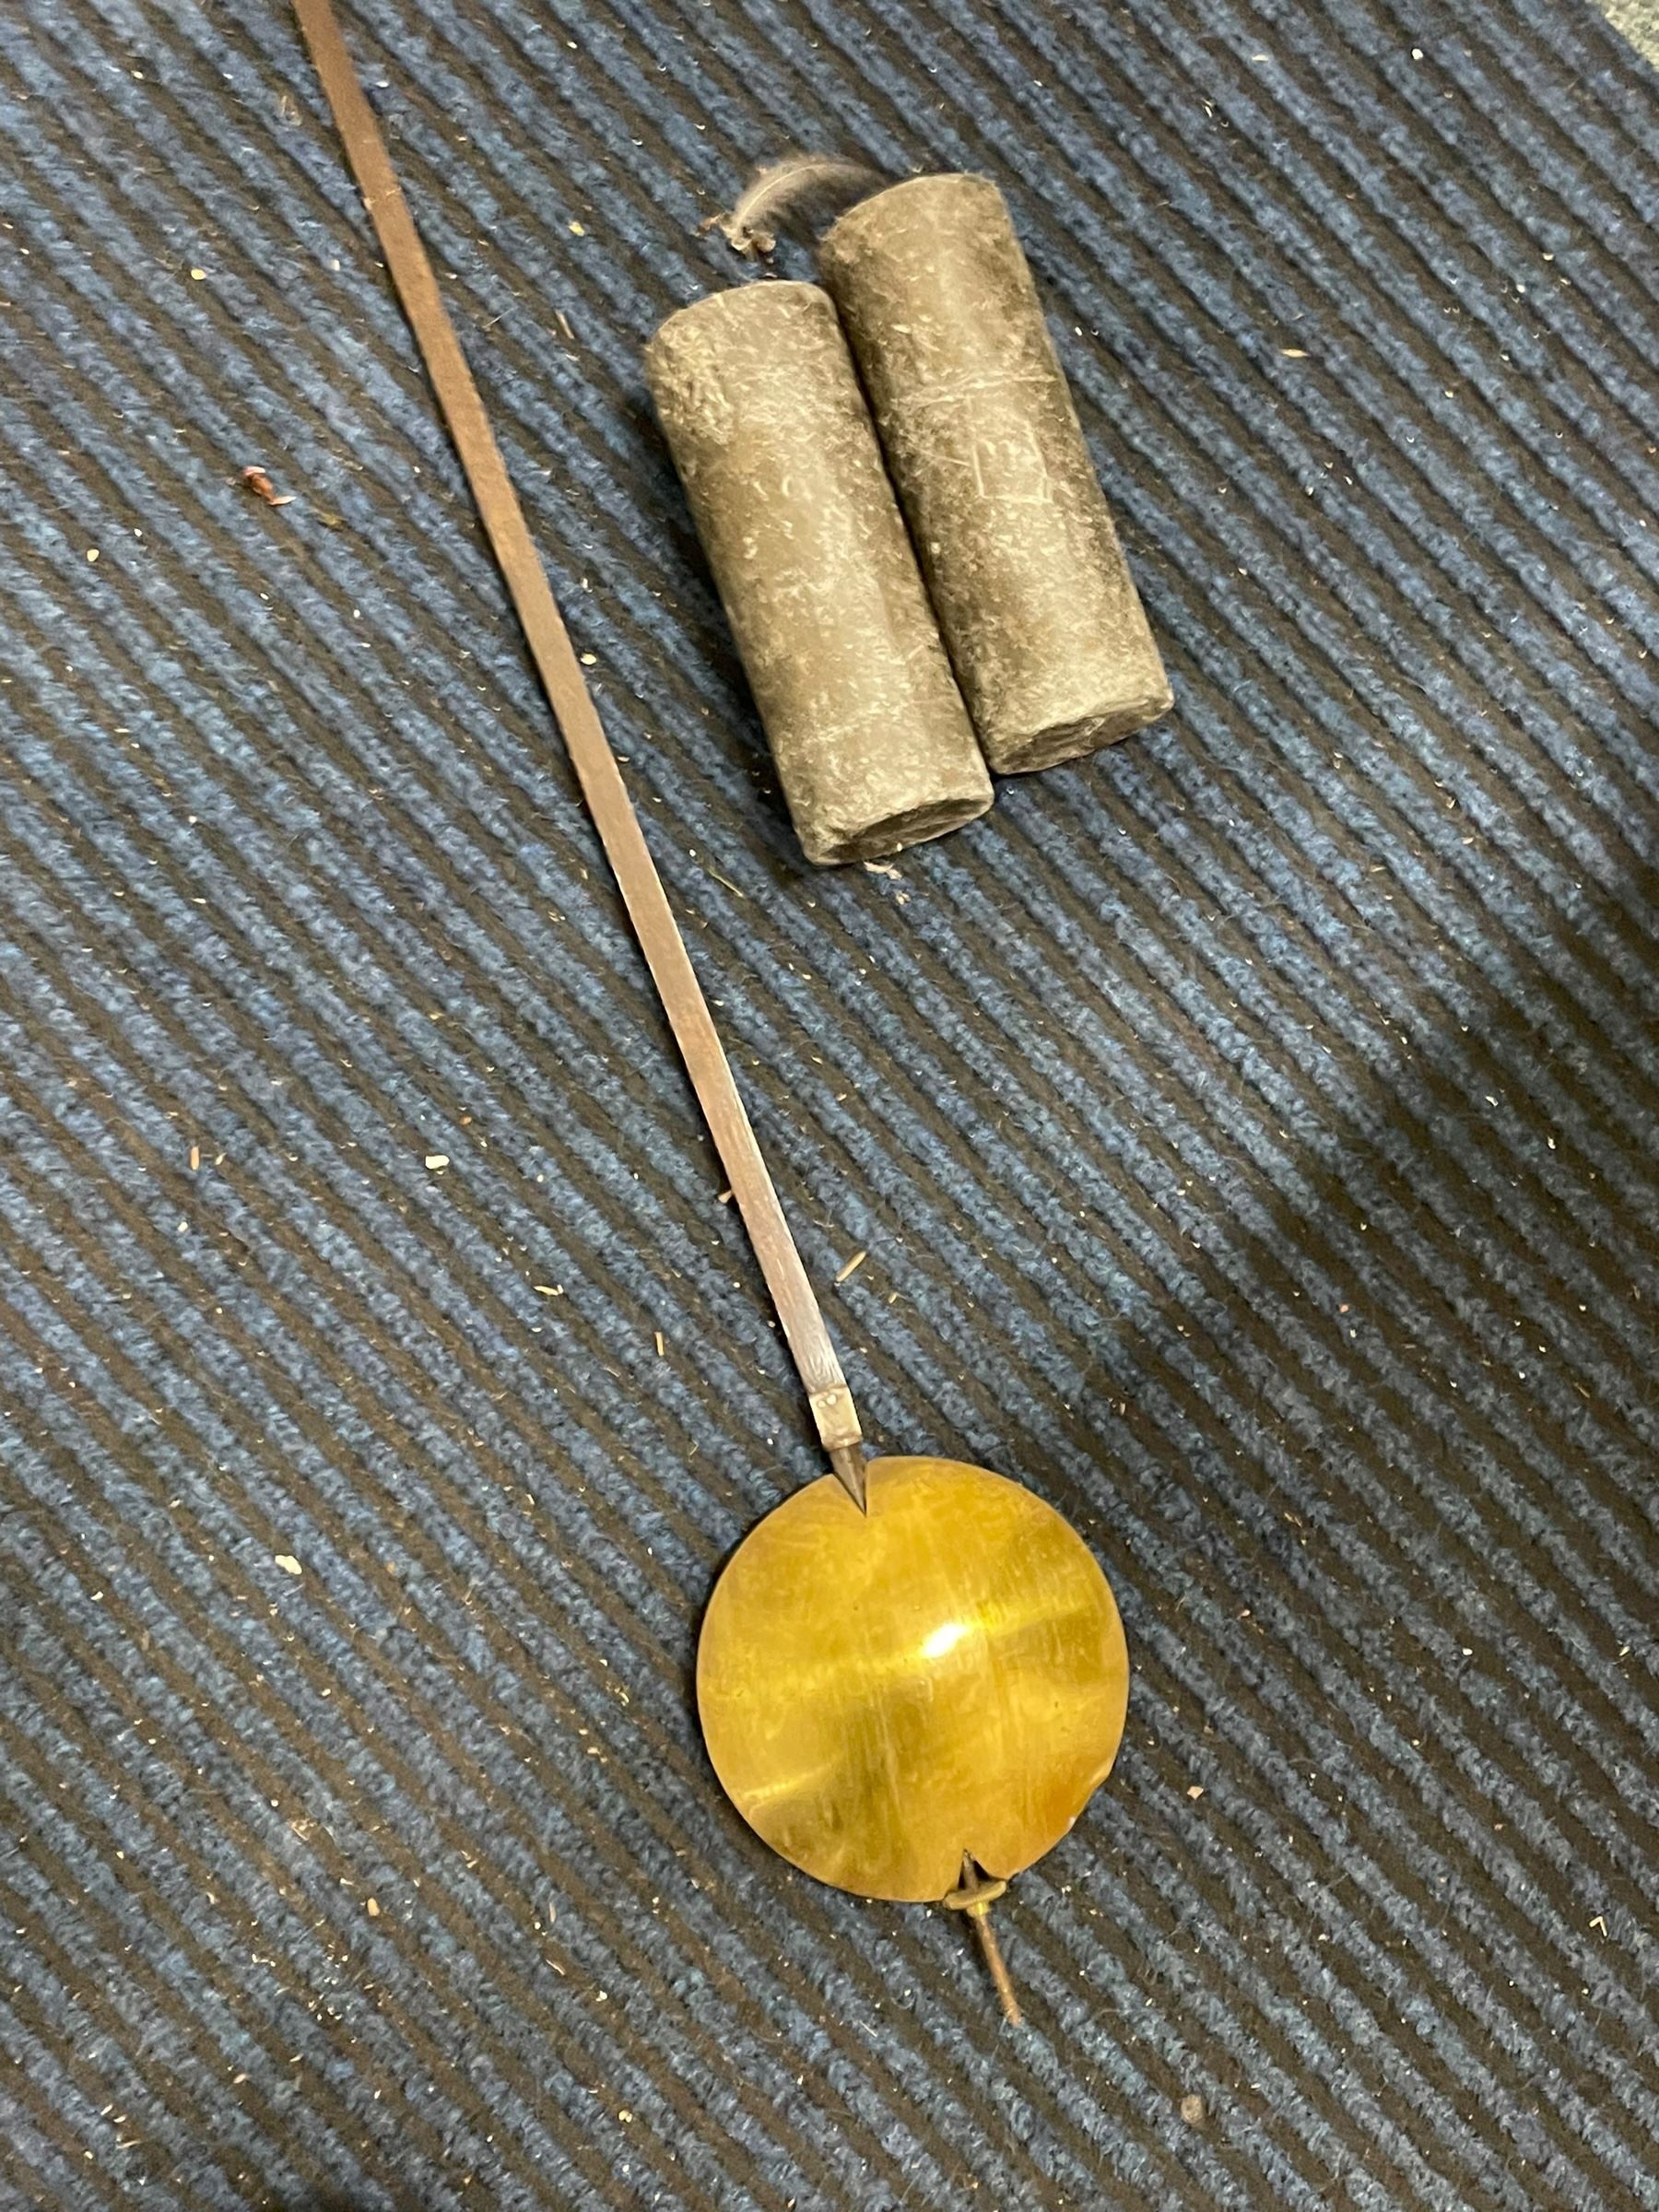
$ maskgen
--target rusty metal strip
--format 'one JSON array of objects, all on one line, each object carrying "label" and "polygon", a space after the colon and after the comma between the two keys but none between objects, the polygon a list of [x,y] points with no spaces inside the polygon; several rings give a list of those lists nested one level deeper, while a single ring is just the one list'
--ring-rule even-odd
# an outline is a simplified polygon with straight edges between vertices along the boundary
[{"label": "rusty metal strip", "polygon": [[296,13],[401,302],[420,351],[543,686],[773,1301],[831,1465],[857,1502],[864,1503],[862,1432],[853,1401],[599,715],[378,126],[353,65],[330,0],[295,0]]}]

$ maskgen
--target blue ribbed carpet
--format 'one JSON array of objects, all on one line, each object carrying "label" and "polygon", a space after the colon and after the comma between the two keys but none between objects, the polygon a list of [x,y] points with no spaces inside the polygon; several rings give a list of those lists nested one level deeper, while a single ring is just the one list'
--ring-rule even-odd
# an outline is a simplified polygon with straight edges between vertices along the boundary
[{"label": "blue ribbed carpet", "polygon": [[[1653,76],[1584,0],[352,0],[350,33],[393,138],[870,1423],[887,1448],[940,1450],[1006,1470],[1072,1516],[1110,1572],[1137,1670],[1120,1767],[1003,1912],[1030,2024],[1002,2029],[951,1916],[858,1905],[771,1858],[722,1800],[700,1753],[688,1669],[700,1606],[727,1548],[815,1471],[796,1391],[294,33],[277,0],[22,0],[0,22],[0,2203],[144,2212],[451,2212],[452,2207],[1573,2207],[1657,2206],[1654,1437],[1659,1133],[1659,107]],[[996,812],[890,874],[801,865],[646,404],[640,352],[671,307],[746,273],[700,233],[752,166],[797,147],[857,155],[898,174],[966,165],[1012,198],[1177,690],[1155,731],[1085,765],[1005,787]]]}]

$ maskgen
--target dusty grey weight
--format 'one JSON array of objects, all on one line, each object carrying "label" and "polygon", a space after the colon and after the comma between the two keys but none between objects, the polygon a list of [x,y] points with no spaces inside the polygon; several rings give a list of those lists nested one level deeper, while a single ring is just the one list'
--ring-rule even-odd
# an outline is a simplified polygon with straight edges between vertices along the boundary
[{"label": "dusty grey weight", "polygon": [[1148,723],[1171,705],[1169,683],[1098,482],[1022,249],[1000,192],[982,177],[947,174],[912,180],[856,205],[830,229],[820,248],[820,269],[846,327],[950,656],[990,767],[999,774],[1040,769],[1112,742]]},{"label": "dusty grey weight", "polygon": [[647,379],[764,724],[785,797],[806,858],[822,865],[876,857],[960,826],[990,806],[993,786],[944,648],[837,314],[826,292],[814,285],[764,282],[714,294],[669,318],[646,352]]}]

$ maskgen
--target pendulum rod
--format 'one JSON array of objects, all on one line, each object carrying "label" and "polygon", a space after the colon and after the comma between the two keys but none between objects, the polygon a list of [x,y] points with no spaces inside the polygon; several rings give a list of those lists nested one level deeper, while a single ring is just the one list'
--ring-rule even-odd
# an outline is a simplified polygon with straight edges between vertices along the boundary
[{"label": "pendulum rod", "polygon": [[859,1417],[646,841],[423,246],[329,0],[295,0],[296,12],[401,302],[418,346],[534,662],[772,1300],[831,1467],[862,1511],[865,1501]]}]

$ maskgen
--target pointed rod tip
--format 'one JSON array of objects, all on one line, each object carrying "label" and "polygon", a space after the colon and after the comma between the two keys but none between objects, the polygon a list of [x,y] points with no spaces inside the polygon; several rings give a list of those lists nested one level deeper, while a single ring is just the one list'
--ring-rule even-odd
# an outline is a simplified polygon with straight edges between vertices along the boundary
[{"label": "pointed rod tip", "polygon": [[829,1453],[831,1469],[861,1512],[867,1512],[865,1460],[862,1443],[833,1447]]}]

